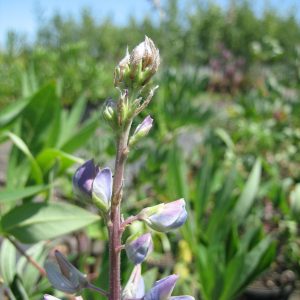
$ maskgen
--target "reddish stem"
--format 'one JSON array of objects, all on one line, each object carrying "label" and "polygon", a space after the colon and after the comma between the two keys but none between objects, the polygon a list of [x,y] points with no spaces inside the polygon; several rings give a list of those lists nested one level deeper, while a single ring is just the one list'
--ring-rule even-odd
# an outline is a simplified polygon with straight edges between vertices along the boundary
[{"label": "reddish stem", "polygon": [[12,238],[9,236],[5,237],[10,241],[21,254],[26,258],[28,262],[34,266],[39,272],[42,277],[46,276],[46,272],[31,256],[26,253],[14,238]]},{"label": "reddish stem", "polygon": [[121,300],[121,288],[120,271],[121,265],[120,252],[122,231],[120,230],[121,226],[121,219],[120,206],[122,198],[123,182],[125,165],[128,154],[128,142],[129,134],[131,126],[131,120],[123,129],[118,138],[117,150],[117,154],[115,163],[115,167],[113,187],[112,202],[110,218],[110,222],[108,223],[109,235],[109,242],[110,264],[110,278],[109,282],[110,286],[109,295],[109,300]]}]

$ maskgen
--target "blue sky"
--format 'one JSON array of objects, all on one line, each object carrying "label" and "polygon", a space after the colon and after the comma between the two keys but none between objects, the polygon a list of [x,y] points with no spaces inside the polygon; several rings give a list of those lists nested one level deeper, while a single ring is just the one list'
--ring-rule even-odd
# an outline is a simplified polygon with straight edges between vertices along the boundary
[{"label": "blue sky", "polygon": [[[37,11],[42,12],[42,19],[48,19],[56,10],[65,15],[71,14],[77,17],[83,7],[88,7],[92,9],[94,16],[100,20],[105,17],[109,16],[113,18],[114,22],[118,24],[125,24],[131,14],[137,19],[141,19],[147,13],[154,15],[152,6],[149,0],[43,0],[0,0],[0,45],[4,43],[7,30],[14,30],[26,34],[32,40],[38,24],[37,15]],[[266,2],[281,13],[286,13],[292,7],[297,13],[300,20],[300,0],[251,0],[254,4],[255,8],[258,13],[262,11]],[[214,0],[218,3],[223,6],[227,5],[230,0]],[[191,0],[178,0],[183,3],[187,3]],[[197,0],[200,1],[208,1],[206,0]]]}]

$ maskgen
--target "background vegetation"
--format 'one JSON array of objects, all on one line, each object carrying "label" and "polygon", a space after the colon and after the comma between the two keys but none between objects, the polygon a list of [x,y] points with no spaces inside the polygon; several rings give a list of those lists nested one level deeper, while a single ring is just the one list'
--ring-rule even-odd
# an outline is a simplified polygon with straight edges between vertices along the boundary
[{"label": "background vegetation", "polygon": [[[162,16],[160,22],[155,22],[148,16],[140,23],[133,19],[124,27],[117,26],[108,19],[98,21],[88,9],[82,11],[80,19],[55,14],[51,19],[40,25],[34,43],[29,43],[17,33],[8,33],[5,47],[0,50],[0,140],[9,150],[5,157],[6,172],[0,190],[1,233],[3,237],[0,258],[0,270],[4,293],[14,299],[39,299],[42,292],[52,292],[46,280],[22,258],[17,260],[15,244],[26,250],[28,244],[37,243],[27,251],[42,265],[50,248],[60,247],[103,288],[107,285],[107,253],[106,232],[97,224],[94,214],[83,215],[72,194],[71,178],[76,166],[84,160],[94,156],[100,165],[112,164],[114,149],[110,132],[101,118],[102,105],[109,98],[115,96],[113,86],[113,67],[124,56],[126,46],[132,47],[143,40],[145,34],[152,38],[160,50],[162,63],[157,81],[160,87],[148,111],[155,120],[155,125],[148,138],[131,153],[126,183],[127,208],[128,215],[158,200],[167,201],[181,197],[188,199],[190,216],[188,223],[179,234],[155,235],[155,252],[144,271],[149,287],[160,275],[176,272],[182,276],[176,292],[183,294],[192,294],[207,300],[235,300],[264,270],[262,282],[273,282],[271,287],[292,289],[300,273],[300,251],[299,228],[300,202],[300,24],[295,14],[281,16],[276,10],[266,9],[260,17],[255,13],[250,1],[231,1],[232,5],[226,10],[210,2],[195,1],[179,9],[177,1],[166,1],[160,11]],[[129,275],[130,267],[124,263],[124,280]],[[67,219],[65,211],[73,216],[72,221]],[[87,203],[78,203],[83,207],[91,209]],[[88,229],[69,233],[88,225]],[[50,219],[54,214],[59,221],[54,222]]]}]

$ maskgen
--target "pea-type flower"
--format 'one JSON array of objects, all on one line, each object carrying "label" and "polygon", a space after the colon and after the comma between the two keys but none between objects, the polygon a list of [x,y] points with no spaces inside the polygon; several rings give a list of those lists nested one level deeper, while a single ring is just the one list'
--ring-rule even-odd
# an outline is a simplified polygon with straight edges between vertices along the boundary
[{"label": "pea-type flower", "polygon": [[145,293],[145,285],[143,277],[141,275],[141,265],[139,264],[134,267],[134,268],[128,281],[122,293],[122,298],[123,300],[130,299],[139,299],[144,297]]},{"label": "pea-type flower", "polygon": [[137,238],[136,237],[136,236],[129,237],[126,242],[125,247],[126,253],[129,259],[135,264],[139,264],[143,262],[152,251],[153,249],[153,245],[152,238],[150,233],[146,233]]},{"label": "pea-type flower", "polygon": [[106,211],[110,208],[110,204],[112,192],[112,173],[110,169],[106,168],[100,169],[95,165],[93,160],[89,160],[77,169],[73,177],[73,183],[74,191],[77,197],[81,199],[90,200],[92,199],[99,209]]},{"label": "pea-type flower", "polygon": [[99,171],[99,168],[95,165],[93,160],[88,160],[82,165],[77,169],[73,177],[73,188],[75,195],[79,198],[84,200],[89,199],[91,198],[92,194],[92,186],[94,179]]},{"label": "pea-type flower", "polygon": [[139,140],[143,137],[146,136],[151,129],[153,125],[153,119],[148,115],[143,121],[143,122],[138,125],[129,141],[129,145],[131,146],[133,145]]},{"label": "pea-type flower", "polygon": [[191,296],[186,295],[180,296],[175,296],[171,297],[172,292],[176,284],[178,277],[178,276],[174,274],[157,281],[156,281],[150,291],[145,295],[144,300],[193,300],[195,299]]},{"label": "pea-type flower", "polygon": [[108,211],[109,208],[112,195],[112,173],[110,169],[109,168],[105,168],[101,170],[100,170],[96,176],[92,186],[92,196],[93,200],[96,204],[101,210]]},{"label": "pea-type flower", "polygon": [[166,232],[177,228],[183,225],[187,218],[187,212],[185,206],[185,199],[181,199],[165,204],[160,204],[156,206],[143,209],[140,215],[142,220],[144,220],[150,228],[160,232]]},{"label": "pea-type flower", "polygon": [[[82,273],[76,268],[56,249],[55,254],[57,264],[48,261],[45,265],[46,272],[49,280],[53,287],[61,291],[72,294],[80,292],[84,288],[88,287],[89,283],[87,280],[86,275]],[[52,300],[50,297],[48,300]]]}]

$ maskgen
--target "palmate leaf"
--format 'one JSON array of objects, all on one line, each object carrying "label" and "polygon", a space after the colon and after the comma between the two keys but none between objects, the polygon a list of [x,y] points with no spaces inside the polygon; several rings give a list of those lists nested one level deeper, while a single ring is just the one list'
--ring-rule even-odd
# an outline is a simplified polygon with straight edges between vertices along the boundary
[{"label": "palmate leaf", "polygon": [[99,220],[99,217],[83,209],[73,205],[64,203],[27,203],[14,208],[2,216],[1,223],[2,230],[4,234],[13,235],[15,238],[24,243],[33,243],[54,238],[61,235],[66,234],[79,229]]}]

